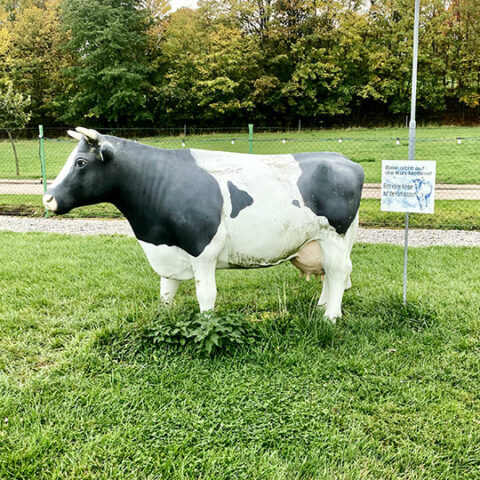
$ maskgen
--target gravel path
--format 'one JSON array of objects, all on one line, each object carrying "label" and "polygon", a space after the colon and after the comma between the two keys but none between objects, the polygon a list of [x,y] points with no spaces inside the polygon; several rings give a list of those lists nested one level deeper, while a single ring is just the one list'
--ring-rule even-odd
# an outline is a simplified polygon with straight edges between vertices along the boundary
[{"label": "gravel path", "polygon": [[[0,230],[18,232],[44,232],[81,235],[111,235],[115,234],[133,236],[133,233],[128,223],[124,220],[67,219],[54,219],[2,216],[0,215]],[[474,232],[454,230],[428,230],[412,229],[409,233],[409,246],[442,246],[446,245],[455,246],[480,246],[480,232]],[[404,245],[404,231],[389,229],[370,229],[360,228],[358,234],[357,241],[367,243],[386,243],[398,245]]]}]

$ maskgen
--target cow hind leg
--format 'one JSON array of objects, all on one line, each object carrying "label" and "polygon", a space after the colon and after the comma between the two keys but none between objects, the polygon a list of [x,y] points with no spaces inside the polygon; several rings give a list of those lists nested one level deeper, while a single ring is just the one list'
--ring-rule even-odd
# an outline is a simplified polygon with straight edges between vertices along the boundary
[{"label": "cow hind leg", "polygon": [[348,243],[345,238],[337,236],[321,241],[323,266],[325,271],[325,279],[321,296],[319,301],[319,305],[326,305],[325,316],[333,322],[342,315],[341,307],[344,291],[348,284],[352,267],[350,259],[350,251]]},{"label": "cow hind leg", "polygon": [[[323,282],[321,295],[318,302],[318,306],[324,306],[327,304],[328,298],[328,276],[326,275],[325,274]],[[347,275],[346,280],[345,278],[344,290],[349,290],[352,286],[350,275]],[[351,270],[351,261],[350,263],[350,272]]]},{"label": "cow hind leg", "polygon": [[[350,274],[352,270],[351,253],[358,229],[359,218],[358,211],[356,217],[347,231],[344,237],[335,237],[332,239],[323,242],[323,250],[322,255],[324,258],[331,247],[325,242],[333,242],[334,245],[332,250],[335,264],[335,258],[340,258],[342,259],[337,266],[339,270],[344,270],[344,273],[340,273],[336,274],[341,278],[345,274],[343,290],[349,290],[352,286]],[[323,306],[327,305],[329,297],[329,286],[331,275],[326,274],[323,283],[322,292],[318,304],[319,306]],[[332,263],[332,256],[326,261]],[[333,265],[333,271],[335,271],[335,265]],[[332,266],[330,266],[330,272],[332,272]],[[343,292],[340,302],[340,304],[343,297]],[[322,248],[322,242],[319,242],[321,246]]]},{"label": "cow hind leg", "polygon": [[[344,289],[347,290],[351,288],[352,286],[350,274],[349,274],[346,279],[345,282]],[[349,265],[348,269],[349,267],[350,273],[352,269],[352,264],[350,258],[348,258]]]},{"label": "cow hind leg", "polygon": [[[357,235],[359,220],[359,216],[358,211],[354,220],[347,231],[345,235],[345,241],[347,245],[348,258],[350,271],[352,270],[351,257],[351,253],[353,246],[355,240]],[[350,275],[348,275],[345,282],[345,290],[349,290],[352,286]]]},{"label": "cow hind leg", "polygon": [[168,305],[172,303],[180,285],[180,281],[178,280],[161,277],[160,284],[160,297],[163,302]]}]

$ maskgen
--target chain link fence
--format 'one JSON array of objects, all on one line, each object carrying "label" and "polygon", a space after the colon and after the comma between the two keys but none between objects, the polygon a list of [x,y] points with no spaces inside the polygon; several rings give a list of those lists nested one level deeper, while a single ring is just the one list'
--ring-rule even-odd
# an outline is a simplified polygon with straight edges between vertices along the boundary
[{"label": "chain link fence", "polygon": [[[381,160],[406,160],[408,152],[408,128],[293,131],[286,131],[272,128],[238,129],[183,129],[173,130],[149,129],[97,129],[102,133],[128,138],[157,147],[177,149],[190,148],[260,154],[285,154],[316,151],[329,151],[342,153],[361,165],[365,172],[365,182],[359,220],[363,226],[403,227],[404,214],[380,211]],[[437,164],[435,213],[431,215],[411,214],[410,222],[411,227],[480,230],[480,128],[445,127],[441,128],[419,128],[417,132],[416,160],[436,160]],[[43,191],[39,146],[38,129],[21,129],[3,133],[0,137],[0,214],[41,216],[45,214],[41,202]],[[66,129],[45,128],[44,136],[47,181],[53,181],[77,142],[66,135]],[[112,205],[103,204],[76,209],[70,213],[69,217],[118,217],[122,215]]]}]

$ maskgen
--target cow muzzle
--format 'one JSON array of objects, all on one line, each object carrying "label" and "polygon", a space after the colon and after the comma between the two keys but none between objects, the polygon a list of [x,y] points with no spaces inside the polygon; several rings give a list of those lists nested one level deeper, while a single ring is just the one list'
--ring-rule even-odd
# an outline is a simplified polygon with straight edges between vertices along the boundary
[{"label": "cow muzzle", "polygon": [[44,195],[43,194],[42,202],[43,200],[43,204],[47,210],[54,212],[58,211],[58,204],[53,195],[52,195],[48,193]]}]

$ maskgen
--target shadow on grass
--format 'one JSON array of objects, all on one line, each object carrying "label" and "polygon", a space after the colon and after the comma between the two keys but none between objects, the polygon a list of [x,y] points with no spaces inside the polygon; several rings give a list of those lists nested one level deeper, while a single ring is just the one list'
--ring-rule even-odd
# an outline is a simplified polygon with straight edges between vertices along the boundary
[{"label": "shadow on grass", "polygon": [[376,161],[374,158],[360,158],[355,160],[358,163],[372,163]]},{"label": "shadow on grass", "polygon": [[400,296],[388,295],[383,297],[367,300],[363,298],[351,296],[344,302],[344,308],[349,312],[345,319],[346,324],[353,324],[358,322],[362,322],[370,328],[385,330],[390,330],[400,328],[417,331],[430,328],[439,322],[439,314],[434,306],[420,299],[408,300],[405,306]]},{"label": "shadow on grass", "polygon": [[265,321],[259,323],[259,329],[263,340],[277,348],[285,347],[300,343],[304,346],[313,346],[321,348],[329,348],[341,341],[342,336],[342,332],[340,328],[324,317],[324,310],[316,305],[316,298],[312,299],[307,299],[293,298],[287,302],[282,311],[277,315],[273,315]]}]

